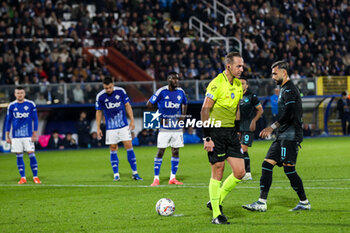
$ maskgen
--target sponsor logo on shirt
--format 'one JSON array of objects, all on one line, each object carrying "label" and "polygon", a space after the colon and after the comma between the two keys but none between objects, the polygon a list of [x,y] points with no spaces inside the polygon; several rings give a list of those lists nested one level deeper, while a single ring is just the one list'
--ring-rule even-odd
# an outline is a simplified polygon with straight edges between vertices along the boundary
[{"label": "sponsor logo on shirt", "polygon": [[13,113],[14,117],[17,118],[25,118],[29,117],[29,113],[25,113],[15,112],[17,113]]},{"label": "sponsor logo on shirt", "polygon": [[113,102],[107,102],[109,103],[105,103],[106,108],[109,109],[116,108],[120,107],[121,103],[122,102],[111,103]]},{"label": "sponsor logo on shirt", "polygon": [[179,108],[180,106],[180,104],[178,103],[173,103],[172,101],[168,101],[165,103],[165,107],[168,108]]}]

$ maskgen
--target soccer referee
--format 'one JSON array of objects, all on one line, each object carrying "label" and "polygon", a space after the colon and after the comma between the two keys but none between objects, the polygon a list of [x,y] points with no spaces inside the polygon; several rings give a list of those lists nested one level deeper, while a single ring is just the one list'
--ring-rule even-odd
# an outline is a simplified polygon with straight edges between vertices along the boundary
[{"label": "soccer referee", "polygon": [[[236,52],[230,52],[225,57],[225,70],[212,80],[208,86],[201,113],[201,120],[204,122],[210,119],[210,121],[221,122],[221,128],[207,128],[203,127],[204,139],[204,149],[208,152],[208,156],[212,171],[209,187],[209,192],[210,200],[206,206],[213,211],[213,215],[212,224],[229,224],[226,217],[222,214],[222,202],[227,195],[241,180],[245,174],[243,154],[241,152],[241,145],[237,134],[240,116],[239,109],[239,102],[243,95],[243,91],[241,83],[239,79],[243,71],[244,61],[240,54]],[[224,170],[225,161],[226,159],[232,169],[232,174],[228,176],[221,187],[221,182]]]}]

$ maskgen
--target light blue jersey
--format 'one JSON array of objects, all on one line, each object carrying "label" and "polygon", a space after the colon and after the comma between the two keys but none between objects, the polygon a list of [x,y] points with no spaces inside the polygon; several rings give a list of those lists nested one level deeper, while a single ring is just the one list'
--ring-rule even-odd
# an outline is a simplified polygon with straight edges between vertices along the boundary
[{"label": "light blue jersey", "polygon": [[[156,93],[152,95],[148,102],[152,103],[153,105],[157,104],[162,119],[170,119],[174,121],[175,121],[179,118],[182,113],[182,105],[187,105],[187,99],[185,93],[182,88],[177,88],[173,91],[168,90],[168,86],[164,86],[156,91]],[[162,128],[178,129],[180,127],[174,127],[170,124],[167,124],[167,127],[166,127],[162,125]]]},{"label": "light blue jersey", "polygon": [[34,122],[34,131],[38,131],[38,119],[36,106],[34,102],[26,99],[25,98],[23,103],[18,103],[17,100],[14,101],[9,104],[7,112],[6,131],[10,132],[12,125],[12,138],[19,138],[32,137],[33,129],[33,120]]},{"label": "light blue jersey", "polygon": [[97,94],[96,101],[96,110],[102,110],[104,114],[106,121],[106,129],[109,130],[122,128],[128,125],[127,117],[126,113],[125,104],[130,101],[124,89],[120,87],[114,87],[114,90],[111,95],[108,95],[105,90],[103,90]]}]

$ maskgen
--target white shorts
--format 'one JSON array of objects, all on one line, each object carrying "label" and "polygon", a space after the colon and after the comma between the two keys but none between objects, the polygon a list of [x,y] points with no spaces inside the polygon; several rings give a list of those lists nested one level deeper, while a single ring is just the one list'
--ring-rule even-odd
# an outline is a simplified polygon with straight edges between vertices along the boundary
[{"label": "white shorts", "polygon": [[170,146],[170,147],[175,148],[179,148],[184,146],[183,137],[183,133],[181,129],[179,130],[170,130],[160,129],[157,140],[157,147],[160,148],[166,148]]},{"label": "white shorts", "polygon": [[24,151],[28,152],[35,151],[35,146],[33,141],[32,143],[31,137],[27,137],[25,138],[12,138],[11,141],[12,141],[11,146],[11,152],[16,153],[23,153]]},{"label": "white shorts", "polygon": [[117,144],[122,141],[130,141],[132,140],[131,131],[129,130],[129,126],[125,126],[125,127],[119,129],[107,130],[106,133],[106,145]]}]

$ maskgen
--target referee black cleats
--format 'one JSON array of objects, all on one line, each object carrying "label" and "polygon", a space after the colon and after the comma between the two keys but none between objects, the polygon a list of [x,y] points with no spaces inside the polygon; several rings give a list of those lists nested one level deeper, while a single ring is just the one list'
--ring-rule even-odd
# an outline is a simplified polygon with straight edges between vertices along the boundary
[{"label": "referee black cleats", "polygon": [[230,224],[227,220],[227,218],[225,216],[221,215],[217,216],[216,218],[212,219],[211,223],[214,224]]},{"label": "referee black cleats", "polygon": [[[211,201],[208,201],[206,205],[208,209],[210,209],[212,212],[212,208]],[[222,216],[226,218],[226,217],[223,213],[223,209],[222,205],[219,205],[220,211]]]}]

